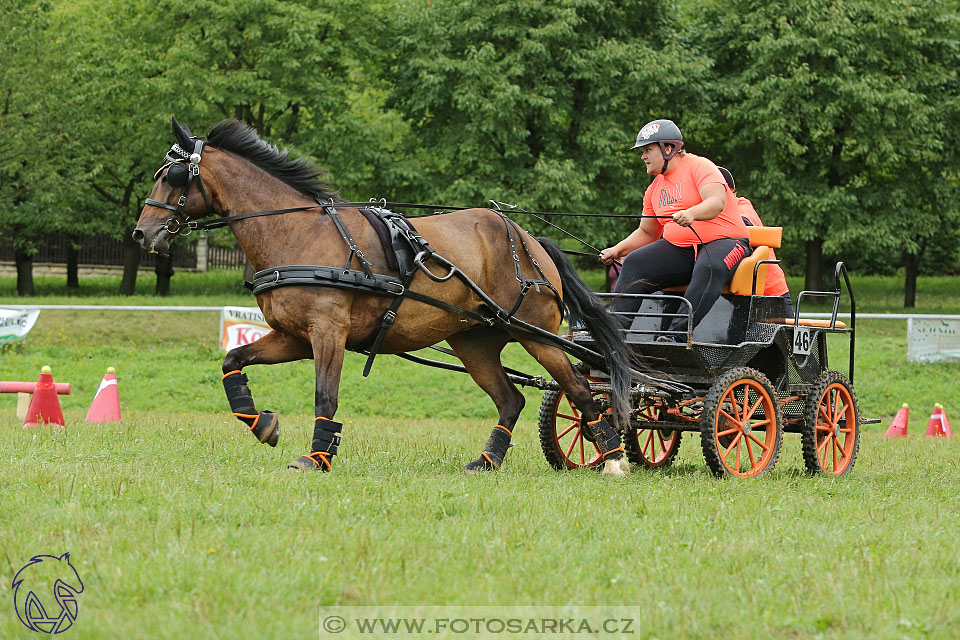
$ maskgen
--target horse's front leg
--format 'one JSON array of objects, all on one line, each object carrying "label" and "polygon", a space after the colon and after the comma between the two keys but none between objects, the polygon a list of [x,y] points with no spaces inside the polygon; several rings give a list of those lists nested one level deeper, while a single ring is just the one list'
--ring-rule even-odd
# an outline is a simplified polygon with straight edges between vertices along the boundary
[{"label": "horse's front leg", "polygon": [[310,333],[316,372],[315,413],[313,436],[310,453],[300,457],[289,464],[287,468],[304,471],[312,470],[321,471],[330,471],[332,467],[332,459],[337,453],[341,438],[342,424],[333,420],[338,407],[338,393],[348,331],[342,327],[326,325],[312,327]]},{"label": "horse's front leg", "polygon": [[289,335],[281,331],[273,331],[256,341],[231,350],[225,357],[222,365],[224,389],[234,415],[245,424],[260,442],[276,446],[279,436],[279,422],[276,414],[269,411],[259,411],[255,408],[252,395],[247,385],[247,376],[241,371],[245,366],[253,364],[274,364],[311,357],[310,345],[301,339]]}]

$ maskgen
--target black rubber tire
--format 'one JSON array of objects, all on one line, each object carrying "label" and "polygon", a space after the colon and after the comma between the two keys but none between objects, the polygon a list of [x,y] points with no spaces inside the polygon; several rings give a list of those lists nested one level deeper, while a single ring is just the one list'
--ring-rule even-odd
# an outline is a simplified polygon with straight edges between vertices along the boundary
[{"label": "black rubber tire", "polygon": [[[760,371],[747,367],[739,367],[726,372],[711,386],[705,398],[701,421],[701,442],[705,459],[710,470],[718,477],[733,478],[759,477],[770,471],[775,465],[779,457],[783,436],[779,404],[773,387],[767,377]],[[740,412],[729,406],[724,409],[725,399],[735,386],[750,392],[763,406],[763,422],[767,425],[763,444],[750,434],[755,427],[749,420],[759,415],[754,412],[746,415],[746,420],[737,423]],[[726,446],[727,458],[732,453],[735,444],[737,451],[736,471],[724,462],[725,458],[719,447]],[[741,438],[747,450],[750,468],[743,472],[739,462]],[[771,443],[768,433],[770,418],[766,415],[768,411],[773,412],[774,432]],[[721,409],[735,420],[724,418],[724,431],[718,431]],[[750,439],[754,442],[762,453],[754,464]],[[746,429],[741,422],[749,423],[750,428]],[[741,401],[734,392],[734,401]],[[718,435],[733,431],[733,435]],[[759,391],[763,392],[766,398],[760,397]],[[752,398],[748,398],[748,403],[752,404]]]},{"label": "black rubber tire", "polygon": [[[627,458],[633,464],[650,469],[666,469],[672,464],[678,452],[682,438],[682,431],[673,431],[657,430],[652,428],[658,416],[643,411],[634,416],[631,421],[634,428],[624,435],[623,440]],[[644,434],[644,444],[640,442],[640,430],[647,431],[653,431],[658,440],[649,440],[651,447],[651,452],[655,450],[657,441],[661,443],[662,454],[659,458],[652,461],[644,454],[649,436],[648,434]]]},{"label": "black rubber tire", "polygon": [[[599,450],[592,443],[583,438],[584,453],[589,449],[595,453],[586,461],[586,452],[584,456],[584,464],[580,464],[574,460],[569,459],[557,440],[557,419],[561,404],[564,400],[566,394],[562,391],[551,390],[545,392],[540,407],[538,424],[539,436],[542,450],[547,461],[554,469],[561,470],[573,469],[585,467],[598,467],[602,461]],[[578,418],[580,413],[574,409],[574,413]],[[600,402],[605,403],[604,398],[597,398]]]},{"label": "black rubber tire", "polygon": [[[819,376],[805,402],[804,416],[801,425],[801,439],[804,463],[808,473],[841,476],[846,474],[854,467],[858,451],[861,428],[858,398],[851,382],[846,376],[837,371],[828,370]],[[840,420],[835,418],[837,411],[820,413],[826,399],[828,406],[833,406],[839,396],[843,401],[844,425],[850,415],[854,417],[853,430],[845,435],[842,446],[838,444],[839,424]],[[842,457],[833,465],[833,456],[828,456],[825,450],[822,460],[818,452],[817,434],[827,433],[826,438],[834,441],[828,445],[834,453],[839,449]],[[825,431],[827,428],[834,429],[832,433]],[[829,391],[831,397],[826,397]],[[838,472],[835,467],[840,467]]]}]

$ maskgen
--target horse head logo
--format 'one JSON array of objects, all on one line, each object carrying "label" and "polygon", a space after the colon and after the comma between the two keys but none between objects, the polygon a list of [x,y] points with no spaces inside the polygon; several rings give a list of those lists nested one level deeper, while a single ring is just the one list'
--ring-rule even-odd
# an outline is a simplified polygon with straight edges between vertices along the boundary
[{"label": "horse head logo", "polygon": [[71,563],[69,551],[60,556],[40,555],[32,557],[29,562],[17,572],[12,584],[17,615],[21,622],[32,631],[50,634],[60,633],[71,627],[78,614],[78,595],[83,592],[83,584]]}]

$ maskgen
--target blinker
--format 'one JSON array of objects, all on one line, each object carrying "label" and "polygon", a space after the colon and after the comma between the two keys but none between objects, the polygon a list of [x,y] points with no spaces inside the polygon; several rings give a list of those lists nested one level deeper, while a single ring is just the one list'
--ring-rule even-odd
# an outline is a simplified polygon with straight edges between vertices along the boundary
[{"label": "blinker", "polygon": [[187,166],[183,163],[178,162],[172,164],[167,171],[166,178],[167,183],[175,187],[183,187],[187,182],[189,170]]}]

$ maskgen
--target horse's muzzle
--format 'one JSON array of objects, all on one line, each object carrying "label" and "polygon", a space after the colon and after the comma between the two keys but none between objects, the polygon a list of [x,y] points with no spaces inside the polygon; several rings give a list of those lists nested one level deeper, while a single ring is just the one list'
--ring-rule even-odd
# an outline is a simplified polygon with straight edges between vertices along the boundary
[{"label": "horse's muzzle", "polygon": [[170,246],[169,239],[171,235],[163,225],[149,230],[138,227],[132,232],[132,238],[145,250],[151,253],[158,253],[162,255],[169,255]]}]

